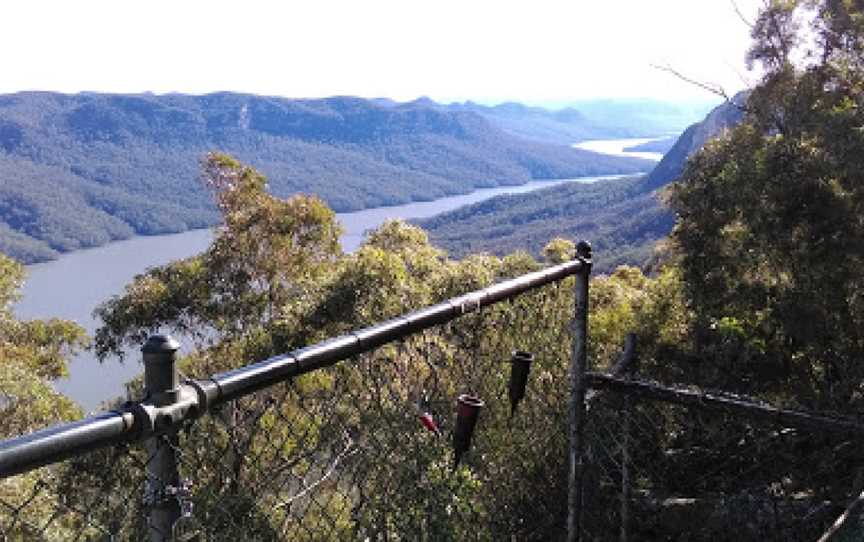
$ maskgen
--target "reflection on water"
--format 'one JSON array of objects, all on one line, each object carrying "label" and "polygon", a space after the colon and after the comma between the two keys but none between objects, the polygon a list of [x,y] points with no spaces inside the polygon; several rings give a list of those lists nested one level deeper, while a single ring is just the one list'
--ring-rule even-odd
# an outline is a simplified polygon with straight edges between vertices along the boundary
[{"label": "reflection on water", "polygon": [[633,138],[631,139],[601,140],[596,140],[586,141],[574,144],[573,147],[590,151],[619,156],[626,156],[642,158],[650,160],[658,161],[662,159],[664,153],[652,152],[634,152],[624,151],[625,148],[665,138]]}]

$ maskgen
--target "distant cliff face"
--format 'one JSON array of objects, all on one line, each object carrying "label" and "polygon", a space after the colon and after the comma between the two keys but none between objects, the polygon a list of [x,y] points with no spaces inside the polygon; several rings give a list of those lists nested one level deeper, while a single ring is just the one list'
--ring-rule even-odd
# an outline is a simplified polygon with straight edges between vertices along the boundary
[{"label": "distant cliff face", "polygon": [[298,192],[318,194],[338,212],[433,199],[486,186],[523,183],[533,178],[561,178],[608,173],[645,172],[649,162],[612,157],[514,137],[471,110],[452,110],[421,101],[403,104],[344,97],[299,100],[231,93],[196,96],[176,94],[167,95],[63,94],[40,92],[0,95],[0,250],[27,262],[49,258],[60,252],[99,244],[133,235],[175,232],[215,223],[217,215],[208,195],[197,180],[198,162],[207,151],[217,150],[232,154],[267,174],[271,191],[281,198]]},{"label": "distant cliff face", "polygon": [[[688,157],[703,147],[708,140],[739,122],[743,116],[742,109],[732,104],[724,104],[711,111],[704,120],[689,127],[649,175],[622,180],[603,181],[590,185],[573,184],[554,187],[533,193],[499,197],[425,220],[420,224],[429,231],[432,241],[456,255],[479,251],[503,254],[519,249],[539,254],[545,242],[554,236],[590,239],[596,248],[596,269],[605,272],[620,264],[641,265],[651,258],[655,243],[669,234],[676,222],[673,213],[661,203],[653,192],[678,178],[684,170]],[[744,104],[747,94],[741,93],[732,100],[735,104]]]},{"label": "distant cliff face", "polygon": [[696,119],[702,118],[707,108],[680,106],[675,104],[649,100],[595,100],[581,102],[553,111],[538,107],[531,107],[516,103],[504,103],[494,106],[486,106],[472,102],[456,103],[441,107],[451,111],[470,111],[478,114],[500,129],[522,138],[569,145],[579,141],[594,139],[611,139],[637,137],[652,137],[679,131]]},{"label": "distant cliff face", "polygon": [[712,138],[740,122],[744,113],[741,107],[746,101],[747,92],[739,92],[732,100],[717,107],[709,113],[703,121],[692,125],[685,130],[674,145],[640,185],[643,190],[649,191],[654,190],[678,179],[683,172],[689,157],[700,149]]}]

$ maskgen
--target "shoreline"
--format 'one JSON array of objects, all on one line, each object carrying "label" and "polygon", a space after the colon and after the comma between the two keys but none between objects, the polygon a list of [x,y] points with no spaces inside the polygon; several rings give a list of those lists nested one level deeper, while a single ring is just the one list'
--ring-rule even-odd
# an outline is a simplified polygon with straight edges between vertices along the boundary
[{"label": "shoreline", "polygon": [[[200,253],[211,244],[213,226],[169,234],[135,236],[101,245],[62,253],[57,259],[26,265],[27,274],[19,301],[12,306],[13,313],[20,319],[60,318],[76,322],[92,335],[99,326],[92,313],[94,308],[111,297],[122,293],[125,287],[134,277],[150,268]],[[575,178],[530,180],[523,183],[475,189],[465,194],[399,205],[374,207],[345,213],[336,213],[336,219],[345,227],[340,242],[345,253],[353,252],[365,238],[366,232],[378,226],[388,219],[423,219],[505,194],[525,193],[571,182],[591,183],[647,173],[588,175]],[[99,363],[91,351],[85,350],[68,360],[69,376],[53,381],[54,388],[78,404],[86,411],[98,409],[101,404],[123,394],[124,384],[141,372],[140,354],[131,349],[125,363],[108,362]]]},{"label": "shoreline", "polygon": [[[541,183],[557,184],[595,177],[599,180],[634,175],[646,175],[648,171],[635,173],[606,173],[581,177],[533,179],[517,184],[500,184],[496,186],[482,187],[476,187],[472,190],[464,193],[449,194],[439,198],[429,199],[417,199],[406,202],[347,211],[334,211],[338,221],[340,215],[355,215],[360,213],[373,212],[378,210],[383,211],[411,205],[434,204],[450,198],[470,196],[482,191],[493,190],[519,189]],[[211,225],[199,228],[190,228],[179,231],[149,234],[145,233],[136,234],[124,238],[114,239],[102,244],[83,247],[65,251],[57,251],[56,257],[25,262],[12,257],[13,260],[29,269],[56,262],[72,255],[80,254],[103,249],[110,246],[130,242],[141,239],[160,238],[190,234],[194,232],[210,231],[220,223],[216,222]]]}]

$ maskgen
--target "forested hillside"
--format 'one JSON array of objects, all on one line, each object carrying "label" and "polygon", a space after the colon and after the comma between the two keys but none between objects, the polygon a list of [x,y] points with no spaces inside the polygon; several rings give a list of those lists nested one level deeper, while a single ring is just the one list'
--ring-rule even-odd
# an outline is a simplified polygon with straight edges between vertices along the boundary
[{"label": "forested hillside", "polygon": [[228,151],[268,174],[270,190],[279,197],[301,192],[317,194],[338,211],[432,199],[487,186],[518,184],[534,179],[644,171],[648,162],[613,157],[512,137],[472,111],[447,111],[421,103],[383,105],[367,100],[345,97],[314,100],[295,100],[226,93],[201,96],[178,95],[143,95],[63,94],[31,92],[0,96],[0,250],[26,262],[49,258],[57,253],[139,234],[177,232],[214,223],[217,213],[197,181],[198,162],[210,150]]},{"label": "forested hillside", "polygon": [[459,257],[478,252],[488,252],[501,255],[521,248],[538,255],[547,241],[559,234],[569,237],[576,235],[591,239],[597,250],[596,265],[599,271],[608,271],[623,263],[645,262],[650,257],[656,240],[668,234],[674,223],[674,217],[657,202],[652,194],[639,190],[640,177],[601,181],[591,184],[570,183],[525,194],[501,196],[421,221],[420,225],[429,232],[434,243],[447,249],[452,256]]},{"label": "forested hillside", "polygon": [[701,148],[709,139],[740,120],[742,113],[739,107],[745,96],[741,95],[734,98],[740,105],[726,104],[717,107],[701,122],[690,126],[677,140],[672,148],[648,176],[620,180],[603,180],[590,185],[574,184],[561,185],[528,194],[503,196],[459,209],[419,222],[429,233],[434,242],[456,256],[485,251],[500,255],[520,249],[539,255],[545,242],[554,235],[577,238],[591,238],[598,250],[597,269],[608,272],[620,264],[642,265],[652,257],[655,243],[670,233],[674,224],[674,216],[660,201],[657,191],[676,179],[684,170],[688,157]]},{"label": "forested hillside", "polygon": [[744,115],[744,105],[747,99],[748,92],[741,92],[732,98],[730,102],[721,105],[709,113],[704,120],[689,127],[679,136],[672,147],[665,154],[662,160],[644,179],[642,187],[646,190],[658,189],[679,178],[683,172],[689,157],[704,146],[710,139],[739,123]]}]

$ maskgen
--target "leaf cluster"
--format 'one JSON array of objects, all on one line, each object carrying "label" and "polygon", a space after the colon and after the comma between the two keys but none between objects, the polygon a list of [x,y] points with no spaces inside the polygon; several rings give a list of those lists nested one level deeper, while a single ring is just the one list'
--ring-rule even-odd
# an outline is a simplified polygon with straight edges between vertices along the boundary
[{"label": "leaf cluster", "polygon": [[[574,306],[572,280],[463,317],[459,322],[410,337],[326,371],[315,372],[233,403],[226,411],[201,419],[182,445],[184,464],[196,481],[196,516],[208,531],[216,526],[230,534],[246,528],[260,539],[384,536],[407,540],[423,532],[440,539],[473,538],[495,540],[515,532],[536,540],[553,535],[564,522],[565,461],[568,376],[571,352],[569,323]],[[185,332],[207,327],[203,346],[182,360],[183,373],[203,377],[330,338],[539,268],[541,264],[524,251],[502,257],[480,254],[454,261],[431,244],[424,230],[395,220],[370,233],[362,248],[348,256],[335,251],[336,226],[332,212],[308,212],[321,202],[300,195],[284,201],[267,194],[262,175],[225,155],[212,155],[204,165],[205,181],[212,189],[224,220],[211,247],[200,256],[148,271],[98,311],[106,324],[97,332],[97,345],[106,355],[117,345],[136,342],[157,329]],[[650,366],[685,333],[689,314],[683,306],[679,280],[673,271],[653,280],[632,267],[592,282],[591,357],[597,369],[613,364],[625,334],[635,330],[644,342],[643,359]],[[422,400],[446,417],[455,396],[469,390],[490,399],[470,462],[453,472],[450,442],[419,431],[413,405]],[[529,350],[537,356],[529,397],[513,421],[505,396],[508,358],[513,350]],[[559,263],[574,256],[574,243],[556,238],[544,250],[548,262]],[[332,462],[338,482],[322,481],[308,499],[293,480],[323,480]],[[286,520],[295,507],[303,522]],[[539,502],[548,514],[535,514]]]},{"label": "leaf cluster", "polygon": [[[673,237],[682,255],[681,266],[689,300],[698,317],[696,331],[703,356],[743,381],[749,387],[807,407],[857,412],[860,401],[862,326],[864,319],[860,299],[864,233],[860,218],[864,203],[864,186],[861,175],[864,157],[864,66],[861,61],[864,7],[855,2],[774,2],[761,13],[753,29],[754,43],[749,59],[764,66],[767,74],[750,95],[744,122],[725,137],[709,145],[690,162],[670,201],[679,218]],[[814,39],[805,41],[805,28]]]}]

